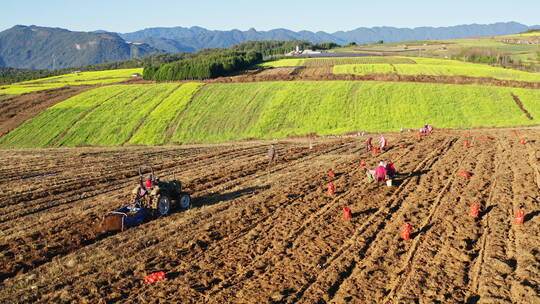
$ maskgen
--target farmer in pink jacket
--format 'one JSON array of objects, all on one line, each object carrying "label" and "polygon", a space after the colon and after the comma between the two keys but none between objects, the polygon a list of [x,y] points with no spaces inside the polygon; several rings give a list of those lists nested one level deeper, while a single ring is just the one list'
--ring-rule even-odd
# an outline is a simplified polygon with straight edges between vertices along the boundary
[{"label": "farmer in pink jacket", "polygon": [[384,182],[386,179],[387,175],[387,171],[385,165],[383,161],[382,160],[379,164],[379,165],[375,170],[375,177],[377,182]]},{"label": "farmer in pink jacket", "polygon": [[385,137],[382,134],[380,137],[380,150],[383,151],[387,145],[387,141]]}]

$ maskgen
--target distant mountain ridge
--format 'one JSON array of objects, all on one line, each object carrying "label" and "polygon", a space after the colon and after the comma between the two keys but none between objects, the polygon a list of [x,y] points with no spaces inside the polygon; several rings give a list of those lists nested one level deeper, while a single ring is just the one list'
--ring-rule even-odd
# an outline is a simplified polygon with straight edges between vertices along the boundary
[{"label": "distant mountain ridge", "polygon": [[31,69],[50,69],[82,66],[142,57],[154,53],[167,52],[171,53],[188,52],[209,48],[226,48],[239,43],[255,40],[307,40],[314,43],[333,42],[343,45],[352,42],[360,44],[382,40],[386,42],[438,39],[451,39],[514,34],[532,29],[540,29],[540,25],[529,26],[514,22],[483,25],[476,24],[441,27],[398,28],[390,27],[359,28],[349,31],[339,31],[334,33],[303,31],[296,32],[286,29],[275,29],[267,31],[258,31],[253,28],[246,31],[234,30],[225,31],[211,30],[196,26],[192,27],[150,28],[131,33],[119,34],[101,30],[90,32],[76,32],[58,28],[17,25],[0,33],[0,66]]},{"label": "distant mountain ridge", "polygon": [[359,44],[370,43],[380,40],[387,42],[439,39],[450,39],[505,35],[517,33],[540,27],[540,26],[529,26],[514,22],[508,22],[484,25],[478,24],[462,25],[446,27],[428,27],[406,28],[385,27],[359,28],[349,31],[339,31],[334,33],[303,31],[296,32],[286,29],[275,29],[267,31],[258,31],[252,28],[246,31],[234,30],[225,31],[211,30],[196,26],[188,28],[182,27],[174,27],[166,28],[162,27],[150,28],[130,33],[119,34],[121,37],[129,41],[146,43],[151,46],[171,52],[190,50],[196,50],[215,47],[227,47],[239,43],[252,40],[307,40],[314,43],[325,42],[334,42],[342,45],[354,42]]},{"label": "distant mountain ridge", "polygon": [[0,32],[0,66],[5,66],[17,68],[40,69],[50,69],[77,66],[82,66],[99,63],[123,60],[145,56],[161,51],[145,44],[139,43],[128,43],[117,34],[103,31],[95,32],[72,32],[67,29],[17,25],[7,30]]}]

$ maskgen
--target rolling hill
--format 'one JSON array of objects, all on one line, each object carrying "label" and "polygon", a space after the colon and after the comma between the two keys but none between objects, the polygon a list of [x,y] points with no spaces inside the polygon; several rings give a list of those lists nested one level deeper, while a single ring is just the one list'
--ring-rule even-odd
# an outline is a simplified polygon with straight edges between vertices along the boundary
[{"label": "rolling hill", "polygon": [[222,84],[180,83],[129,85],[112,85],[90,90],[51,107],[0,139],[0,148],[18,148],[64,146],[106,146],[140,144],[153,145],[198,142],[218,142],[256,138],[274,138],[314,133],[325,135],[359,131],[395,131],[401,128],[416,128],[426,123],[430,123],[442,128],[463,128],[483,126],[509,126],[539,124],[540,108],[537,102],[540,98],[540,90],[500,87],[442,84],[395,82],[325,81],[313,82],[289,81]]}]

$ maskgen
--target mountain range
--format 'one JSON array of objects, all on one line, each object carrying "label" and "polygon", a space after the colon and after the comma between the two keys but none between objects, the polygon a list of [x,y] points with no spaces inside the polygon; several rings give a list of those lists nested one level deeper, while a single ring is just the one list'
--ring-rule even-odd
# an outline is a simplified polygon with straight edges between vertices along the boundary
[{"label": "mountain range", "polygon": [[359,44],[371,43],[381,40],[388,42],[440,39],[451,39],[505,35],[519,33],[531,29],[540,28],[540,25],[529,26],[514,22],[505,22],[486,25],[476,24],[452,26],[448,27],[423,27],[411,28],[377,27],[367,28],[363,27],[348,31],[339,31],[334,33],[303,31],[296,32],[286,29],[275,29],[267,31],[258,31],[252,28],[246,31],[234,30],[225,31],[209,30],[199,27],[186,28],[182,27],[163,28],[163,27],[150,28],[130,33],[119,34],[128,41],[147,43],[150,46],[172,52],[200,50],[206,48],[225,48],[243,42],[253,40],[306,40],[314,43],[327,42],[333,42],[343,45],[352,42]]},{"label": "mountain range", "polygon": [[485,25],[475,24],[444,27],[428,27],[406,28],[384,27],[360,28],[348,31],[339,31],[334,33],[303,31],[296,32],[286,29],[275,29],[267,31],[258,31],[252,28],[246,31],[234,30],[223,31],[211,30],[200,27],[176,27],[166,28],[162,27],[150,28],[130,33],[119,34],[101,30],[90,32],[76,32],[58,28],[17,25],[0,33],[0,67],[4,66],[16,68],[49,69],[87,65],[136,58],[159,52],[190,52],[207,48],[225,48],[242,42],[254,40],[307,40],[314,43],[333,42],[343,45],[352,42],[360,44],[378,41],[391,42],[437,39],[451,39],[514,34],[532,29],[540,29],[539,25],[529,26],[514,22],[508,22]]}]

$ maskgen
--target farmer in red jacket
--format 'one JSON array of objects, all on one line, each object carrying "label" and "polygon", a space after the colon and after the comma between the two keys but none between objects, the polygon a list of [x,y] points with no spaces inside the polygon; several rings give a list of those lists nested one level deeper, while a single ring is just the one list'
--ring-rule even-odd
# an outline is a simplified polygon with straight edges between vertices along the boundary
[{"label": "farmer in red jacket", "polygon": [[386,162],[385,168],[388,176],[389,177],[391,178],[395,176],[396,172],[397,173],[393,163],[391,162]]},{"label": "farmer in red jacket", "polygon": [[377,182],[383,182],[386,180],[387,176],[387,171],[385,165],[383,161],[381,161],[375,171],[375,177]]}]

